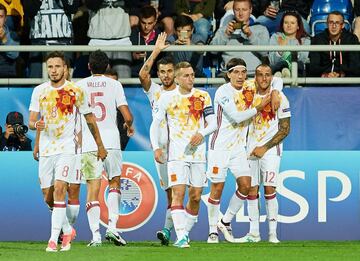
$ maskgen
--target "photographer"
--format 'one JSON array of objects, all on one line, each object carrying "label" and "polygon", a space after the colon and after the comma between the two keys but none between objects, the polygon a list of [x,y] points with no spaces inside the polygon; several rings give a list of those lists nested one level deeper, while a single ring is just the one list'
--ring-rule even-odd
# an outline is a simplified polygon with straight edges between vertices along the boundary
[{"label": "photographer", "polygon": [[32,151],[31,144],[31,139],[27,138],[25,134],[28,130],[28,128],[23,122],[23,115],[18,112],[11,112],[7,115],[6,120],[5,131],[2,135],[1,138],[0,151]]}]

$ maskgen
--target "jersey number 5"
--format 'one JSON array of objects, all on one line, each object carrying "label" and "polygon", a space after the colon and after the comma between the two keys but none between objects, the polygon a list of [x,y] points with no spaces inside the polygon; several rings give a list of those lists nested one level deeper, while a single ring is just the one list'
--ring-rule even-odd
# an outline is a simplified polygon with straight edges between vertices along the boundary
[{"label": "jersey number 5", "polygon": [[101,113],[99,118],[96,113],[95,116],[97,122],[102,121],[105,119],[106,115],[106,110],[105,105],[101,102],[96,100],[97,97],[100,97],[104,95],[103,92],[95,92],[91,93],[91,108],[100,107],[100,111]]}]

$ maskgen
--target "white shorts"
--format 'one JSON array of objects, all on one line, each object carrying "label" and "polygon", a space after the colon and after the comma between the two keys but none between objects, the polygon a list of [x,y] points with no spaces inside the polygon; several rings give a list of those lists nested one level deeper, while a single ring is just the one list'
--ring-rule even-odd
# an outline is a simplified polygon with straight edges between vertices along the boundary
[{"label": "white shorts", "polygon": [[204,163],[193,162],[175,161],[169,161],[168,164],[168,171],[169,187],[183,184],[199,188],[203,187],[207,187],[207,180],[206,176],[205,169],[206,164]]},{"label": "white shorts", "polygon": [[250,176],[250,168],[246,153],[245,148],[242,148],[235,151],[210,150],[208,152],[208,163],[207,176],[212,183],[221,183],[225,182],[228,170],[228,168],[236,179],[243,176]]},{"label": "white shorts", "polygon": [[277,155],[277,150],[274,146],[273,148],[266,152],[262,158],[255,160],[249,160],[251,172],[251,186],[256,186],[262,184],[265,186],[270,186],[277,187],[277,179],[279,172],[281,156]]},{"label": "white shorts", "polygon": [[83,179],[88,180],[100,179],[103,171],[105,171],[109,180],[117,176],[121,176],[122,166],[122,157],[121,150],[117,150],[108,150],[107,158],[103,161],[97,159],[97,152],[87,152],[82,154],[81,165],[81,170],[83,177]]},{"label": "white shorts", "polygon": [[67,154],[57,154],[59,155],[45,156],[41,156],[39,160],[39,176],[40,186],[42,189],[50,187],[54,185],[54,180],[60,180],[69,183],[76,179],[76,159],[75,155]]}]

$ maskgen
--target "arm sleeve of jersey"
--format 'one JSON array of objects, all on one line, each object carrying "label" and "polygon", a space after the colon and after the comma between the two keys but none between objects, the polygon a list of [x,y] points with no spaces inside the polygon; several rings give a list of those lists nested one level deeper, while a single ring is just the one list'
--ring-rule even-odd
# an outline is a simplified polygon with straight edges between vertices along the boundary
[{"label": "arm sleeve of jersey", "polygon": [[283,82],[282,78],[274,76],[271,83],[273,89],[275,90],[282,91],[283,87]]},{"label": "arm sleeve of jersey", "polygon": [[204,137],[210,134],[215,131],[217,127],[216,118],[214,114],[210,114],[205,117],[205,119],[207,123],[207,125],[205,129],[199,131],[200,134]]},{"label": "arm sleeve of jersey", "polygon": [[233,120],[238,123],[242,122],[251,118],[256,115],[257,111],[256,108],[253,108],[242,111],[238,111],[234,102],[232,98],[225,95],[224,95],[220,97],[219,98],[219,103],[225,113]]},{"label": "arm sleeve of jersey", "polygon": [[115,87],[116,94],[115,92],[116,102],[116,107],[118,107],[124,105],[128,105],[125,95],[123,87],[119,82],[117,82],[118,84],[116,89]]},{"label": "arm sleeve of jersey", "polygon": [[160,125],[161,121],[160,121],[156,118],[154,118],[151,124],[150,129],[150,139],[152,147],[154,151],[160,148],[159,143],[159,137],[158,133],[160,132]]},{"label": "arm sleeve of jersey", "polygon": [[32,94],[31,99],[30,105],[29,107],[29,111],[40,112],[39,96],[38,89],[35,88]]},{"label": "arm sleeve of jersey", "polygon": [[280,107],[278,111],[278,118],[281,119],[291,117],[291,113],[290,106],[289,102],[286,96],[281,92],[281,100]]}]

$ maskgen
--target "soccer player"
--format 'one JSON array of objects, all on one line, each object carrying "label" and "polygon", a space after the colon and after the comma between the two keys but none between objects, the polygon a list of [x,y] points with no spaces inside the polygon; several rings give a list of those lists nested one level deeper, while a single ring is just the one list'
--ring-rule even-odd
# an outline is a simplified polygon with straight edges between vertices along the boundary
[{"label": "soccer player", "polygon": [[[168,56],[161,59],[157,62],[157,73],[162,85],[157,84],[151,80],[151,69],[161,51],[168,47],[169,45],[165,43],[167,37],[167,33],[161,33],[158,37],[153,51],[142,67],[139,73],[139,78],[141,82],[143,89],[147,96],[152,107],[155,108],[161,94],[175,89],[176,85],[174,81],[175,76],[174,71],[175,66],[172,58]],[[167,161],[161,164],[155,161],[155,163],[161,186],[165,191],[167,196],[167,208],[165,218],[165,223],[163,229],[157,232],[157,237],[161,242],[162,245],[168,245],[173,227],[173,221],[171,215],[171,204],[172,198],[171,196],[172,192],[169,186],[167,168]],[[167,158],[168,144],[168,133],[165,119],[161,124],[161,128],[158,134],[158,138],[160,143],[160,148],[162,148],[164,155],[164,159]]]},{"label": "soccer player", "polygon": [[[257,112],[261,111],[265,105],[269,103],[271,95],[265,96],[263,100],[253,108],[251,106],[256,89],[254,80],[246,80],[247,76],[246,62],[239,58],[233,58],[226,64],[227,72],[226,76],[228,83],[220,86],[215,95],[214,103],[217,122],[217,130],[209,137],[208,164],[207,175],[211,182],[211,189],[208,201],[208,208],[209,230],[208,243],[219,243],[217,228],[224,234],[226,240],[230,242],[234,241],[230,224],[232,219],[241,207],[248,195],[251,183],[250,171],[245,148],[246,146],[246,136],[248,131],[249,119],[255,116]],[[230,201],[229,206],[223,218],[219,221],[220,200],[224,186],[228,169],[230,169],[236,180],[238,188]],[[282,80],[278,77],[274,83],[277,89],[282,89]]]},{"label": "soccer player", "polygon": [[133,119],[132,115],[128,107],[122,86],[119,82],[103,75],[109,64],[109,60],[107,56],[104,52],[98,50],[90,54],[88,67],[93,75],[77,82],[79,86],[83,87],[86,91],[95,114],[96,120],[99,127],[101,137],[108,152],[108,156],[103,162],[97,161],[95,151],[96,147],[92,139],[90,139],[90,128],[83,128],[82,157],[82,171],[83,177],[87,182],[87,202],[86,206],[89,225],[92,232],[92,239],[88,246],[101,246],[101,237],[99,229],[100,224],[100,207],[98,197],[101,184],[101,176],[104,169],[108,177],[109,183],[108,206],[109,220],[105,238],[118,246],[126,245],[126,241],[118,234],[116,226],[118,220],[120,200],[120,179],[122,168],[122,156],[120,146],[120,137],[116,122],[117,114],[117,109],[121,112],[124,118],[128,136],[134,135],[134,128],[132,127]]},{"label": "soccer player", "polygon": [[[280,91],[280,107],[276,113],[272,112],[269,104],[262,109],[253,119],[249,127],[248,144],[247,150],[248,150],[252,181],[252,185],[247,199],[248,205],[248,212],[250,223],[250,231],[245,237],[240,238],[238,242],[259,242],[261,239],[259,231],[259,219],[258,198],[259,184],[263,183],[264,187],[264,193],[266,204],[266,209],[269,228],[269,242],[274,243],[279,243],[276,232],[277,226],[278,204],[276,196],[276,189],[282,151],[282,142],[289,133],[290,129],[290,118],[291,116],[289,102],[284,94]],[[272,91],[271,85],[272,75],[271,68],[265,64],[261,64],[256,69],[255,79],[257,87],[257,91],[254,97],[253,106],[257,106],[263,97]]]},{"label": "soccer player", "polygon": [[97,146],[97,159],[105,160],[107,153],[104,147],[96,123],[95,119],[88,104],[86,95],[82,89],[73,83],[69,82],[65,79],[66,64],[65,63],[64,54],[59,52],[52,52],[47,56],[46,61],[47,68],[50,80],[36,87],[32,94],[30,106],[29,127],[34,130],[40,131],[39,154],[39,176],[40,184],[44,194],[45,199],[51,198],[51,186],[54,186],[53,197],[53,207],[51,225],[51,234],[46,251],[51,252],[57,252],[57,241],[61,228],[64,234],[60,251],[68,251],[71,247],[71,241],[75,235],[75,231],[70,225],[66,215],[66,208],[65,197],[68,184],[73,178],[75,171],[76,159],[75,161],[76,145],[75,134],[76,130],[75,126],[76,108],[85,116],[87,124],[91,130],[92,134]]},{"label": "soccer player", "polygon": [[[207,92],[193,88],[194,80],[194,70],[188,62],[180,62],[175,67],[175,80],[178,85],[174,90],[162,93],[159,101],[154,109],[153,118],[153,122],[150,129],[150,136],[156,161],[162,164],[165,160],[163,156],[164,152],[160,144],[158,133],[162,121],[166,119],[169,130],[168,171],[169,186],[171,187],[172,191],[171,213],[177,238],[174,246],[181,248],[189,247],[189,238],[188,234],[197,219],[200,203],[200,199],[203,188],[207,183],[205,168],[205,136],[215,131],[216,125],[212,104],[210,96]],[[189,186],[188,197],[189,199],[184,210],[183,202],[186,190],[186,186]],[[208,125],[205,127],[205,120]]]}]

